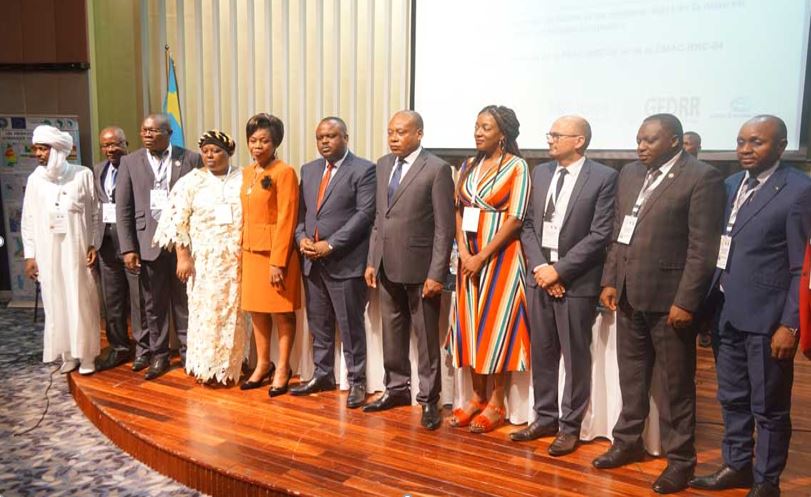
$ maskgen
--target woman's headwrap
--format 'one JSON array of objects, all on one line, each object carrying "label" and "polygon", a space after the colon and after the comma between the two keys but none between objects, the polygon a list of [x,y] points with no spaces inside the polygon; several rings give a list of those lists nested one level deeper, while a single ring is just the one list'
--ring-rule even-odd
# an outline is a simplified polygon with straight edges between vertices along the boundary
[{"label": "woman's headwrap", "polygon": [[201,148],[207,144],[213,144],[221,148],[227,152],[229,156],[233,155],[236,145],[233,139],[229,135],[218,130],[210,130],[202,135],[198,142],[198,146]]}]

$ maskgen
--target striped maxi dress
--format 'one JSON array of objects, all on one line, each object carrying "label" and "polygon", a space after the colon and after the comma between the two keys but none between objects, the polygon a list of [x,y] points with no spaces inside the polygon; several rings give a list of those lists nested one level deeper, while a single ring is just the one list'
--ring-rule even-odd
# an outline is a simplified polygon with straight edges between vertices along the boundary
[{"label": "striped maxi dress", "polygon": [[[452,326],[447,345],[455,367],[471,366],[478,374],[490,374],[508,371],[527,371],[530,365],[529,330],[525,292],[525,261],[520,242],[517,237],[510,241],[496,254],[487,261],[479,273],[471,278],[464,276],[460,268],[457,272],[457,291],[453,309]],[[460,209],[471,206],[481,209],[477,234],[465,232],[465,240],[469,253],[474,254],[491,241],[509,215],[523,221],[530,193],[530,183],[527,164],[523,159],[513,156],[497,170],[493,168],[482,177],[477,178],[475,173],[468,175],[457,200]],[[468,167],[469,160],[461,168]]]}]

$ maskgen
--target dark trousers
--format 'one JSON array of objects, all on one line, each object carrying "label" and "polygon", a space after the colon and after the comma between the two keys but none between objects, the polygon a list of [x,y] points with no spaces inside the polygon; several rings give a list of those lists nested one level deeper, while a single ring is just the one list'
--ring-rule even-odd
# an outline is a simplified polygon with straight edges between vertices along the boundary
[{"label": "dark trousers", "polygon": [[[582,419],[589,405],[591,384],[591,359],[590,348],[593,326],[597,313],[596,309],[597,297],[578,298],[574,297],[552,298],[541,287],[528,287],[527,294],[531,333],[532,374],[534,395],[534,410],[543,424],[558,423],[560,431],[579,436]],[[562,397],[558,398],[559,362],[562,354],[564,363],[565,379]]]},{"label": "dark trousers", "polygon": [[618,333],[617,338],[618,359],[621,393],[623,404],[620,416],[613,432],[615,443],[625,446],[641,446],[644,424],[649,412],[649,396],[651,381],[656,381],[663,395],[658,404],[662,447],[670,465],[694,467],[696,463],[695,439],[695,370],[696,364],[695,329],[691,327],[677,330],[667,325],[668,313],[645,312],[632,309],[623,295],[617,314]]},{"label": "dark trousers", "polygon": [[438,401],[441,387],[439,337],[439,319],[441,296],[428,299],[422,297],[423,284],[404,284],[391,282],[385,277],[385,272],[382,268],[379,273],[378,284],[382,322],[385,378],[386,390],[395,394],[410,395],[411,364],[409,358],[410,333],[413,328],[418,344],[419,392],[416,400],[421,404],[434,403]]},{"label": "dark trousers", "polygon": [[142,339],[136,343],[136,355],[141,355],[149,351],[148,340],[144,340],[146,335],[142,332],[146,322],[145,311],[137,274],[132,273],[126,270],[116,245],[110,237],[105,235],[99,253],[99,269],[106,323],[106,336],[112,350],[125,352],[130,350],[131,344],[128,334],[127,317],[130,316],[133,336]]},{"label": "dark trousers", "polygon": [[176,276],[176,257],[174,253],[162,250],[160,255],[155,261],[141,261],[140,281],[146,310],[149,349],[153,359],[167,357],[169,353],[169,312],[171,311],[176,333],[181,346],[181,357],[185,357],[188,316],[188,309],[186,287]]},{"label": "dark trousers", "polygon": [[308,325],[313,337],[313,356],[315,364],[315,377],[334,376],[335,342],[335,328],[337,323],[343,347],[343,352],[348,372],[349,384],[366,384],[366,343],[364,314],[368,298],[368,290],[363,277],[343,279],[333,279],[319,262],[314,262],[309,273],[305,278],[306,301]]},{"label": "dark trousers", "polygon": [[[793,364],[793,359],[778,360],[771,357],[771,335],[756,334],[740,331],[728,324],[723,329],[719,329],[719,346],[716,365],[718,382],[717,396],[722,408],[724,431],[722,450],[725,463],[735,469],[740,470],[750,467],[754,450],[754,479],[756,483],[769,482],[778,486],[780,476],[786,464],[792,430],[790,417]],[[757,443],[752,439],[755,426],[757,427]]]}]

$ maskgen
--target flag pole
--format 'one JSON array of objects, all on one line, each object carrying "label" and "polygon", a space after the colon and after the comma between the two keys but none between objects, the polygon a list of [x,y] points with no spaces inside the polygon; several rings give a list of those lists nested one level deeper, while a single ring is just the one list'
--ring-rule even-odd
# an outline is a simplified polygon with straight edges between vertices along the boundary
[{"label": "flag pole", "polygon": [[168,44],[165,44],[165,78],[166,90],[168,93],[169,83],[169,68],[170,52],[170,48]]}]

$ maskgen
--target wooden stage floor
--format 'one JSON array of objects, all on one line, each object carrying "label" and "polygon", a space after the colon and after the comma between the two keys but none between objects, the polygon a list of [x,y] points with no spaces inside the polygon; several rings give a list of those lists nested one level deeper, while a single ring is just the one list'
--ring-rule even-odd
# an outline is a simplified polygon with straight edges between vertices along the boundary
[{"label": "wooden stage floor", "polygon": [[[428,432],[419,426],[420,410],[417,406],[370,414],[344,408],[346,392],[331,392],[303,398],[286,395],[269,400],[266,387],[245,393],[236,388],[204,387],[178,369],[155,381],[148,382],[125,366],[87,377],[70,374],[70,386],[77,403],[94,424],[120,447],[160,472],[211,495],[233,497],[245,495],[360,496],[618,496],[655,495],[649,486],[665,465],[665,460],[653,458],[618,470],[600,471],[591,467],[591,460],[608,448],[607,440],[583,444],[573,455],[554,459],[545,452],[552,438],[526,443],[512,443],[507,435],[518,427],[508,425],[490,434],[476,435],[444,424],[437,432]],[[795,379],[793,415],[794,433],[788,465],[782,481],[783,496],[811,496],[811,362],[798,356]],[[711,352],[700,349],[697,376],[699,474],[712,470],[720,461],[721,413],[715,397],[715,375]],[[744,490],[709,493],[687,490],[678,495],[745,496]]]}]

